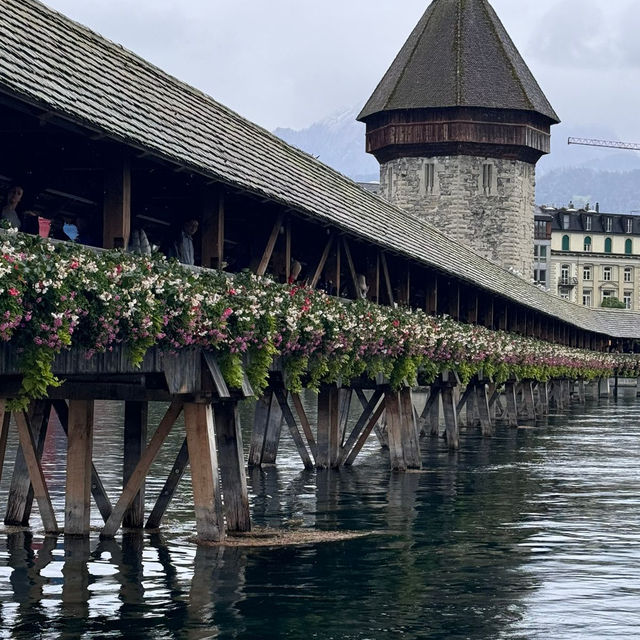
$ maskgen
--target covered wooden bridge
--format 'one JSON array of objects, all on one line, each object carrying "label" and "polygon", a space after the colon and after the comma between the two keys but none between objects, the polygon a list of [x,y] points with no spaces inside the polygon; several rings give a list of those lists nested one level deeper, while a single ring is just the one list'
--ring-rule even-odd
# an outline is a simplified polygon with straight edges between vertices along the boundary
[{"label": "covered wooden bridge", "polygon": [[[199,222],[194,251],[196,265],[236,272],[247,269],[283,282],[300,281],[345,298],[365,297],[377,303],[418,308],[466,322],[570,346],[600,351],[625,348],[640,337],[640,316],[634,313],[587,309],[552,296],[481,257],[381,199],[196,90],[34,0],[4,0],[0,5],[0,109],[3,148],[11,150],[0,157],[0,185],[20,184],[24,189],[23,208],[53,222],[54,228],[75,224],[80,242],[104,248],[127,247],[133,233],[143,230],[152,244],[164,249],[191,218]],[[54,408],[68,432],[68,475],[64,533],[87,535],[91,491],[105,520],[104,535],[114,535],[120,526],[143,526],[144,475],[181,409],[185,412],[186,442],[148,524],[156,527],[187,462],[191,462],[198,533],[202,539],[220,540],[224,532],[218,462],[221,468],[227,528],[244,530],[250,525],[236,402],[252,392],[248,384],[236,395],[228,390],[213,357],[198,350],[173,356],[151,350],[140,369],[133,368],[121,354],[98,356],[88,364],[73,350],[57,359],[55,371],[67,381],[47,399],[15,415],[21,443],[5,523],[28,523],[31,484],[47,531],[58,530],[39,462],[49,411]],[[385,409],[393,468],[419,465],[418,436],[410,392],[393,393],[382,380],[354,390],[365,408],[352,434],[343,432],[350,394],[331,386],[320,393],[315,435],[296,396],[287,397],[276,369],[269,392],[258,401],[249,463],[273,462],[282,421],[289,426],[305,466],[338,466],[352,461]],[[112,506],[92,465],[93,400],[125,400],[124,493]],[[458,409],[475,396],[474,410],[488,432],[499,392],[480,379],[460,398],[455,398],[456,381],[444,378],[436,385],[444,402],[450,444],[455,447]],[[0,403],[14,396],[20,377],[10,345],[3,348],[0,369]],[[170,401],[166,416],[147,446],[146,403],[156,400]],[[547,389],[519,389],[525,410],[543,412],[548,403]],[[437,428],[438,394],[432,394],[423,414]],[[516,421],[516,387],[506,392],[505,415]],[[558,383],[554,396],[559,407],[567,399],[568,386]],[[4,456],[9,417],[6,413],[0,443],[0,461]],[[300,431],[291,408],[299,415]]]}]

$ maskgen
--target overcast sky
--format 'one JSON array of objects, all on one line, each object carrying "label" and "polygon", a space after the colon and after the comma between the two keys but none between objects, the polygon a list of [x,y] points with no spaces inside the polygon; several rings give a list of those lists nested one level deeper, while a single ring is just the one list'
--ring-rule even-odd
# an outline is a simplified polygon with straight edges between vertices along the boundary
[{"label": "overcast sky", "polygon": [[[128,48],[268,129],[280,126],[302,128],[341,109],[364,104],[428,5],[428,0],[154,0],[45,0],[45,3]],[[640,143],[640,36],[640,12],[636,0],[491,0],[494,7],[561,119],[575,135],[611,136]]]}]

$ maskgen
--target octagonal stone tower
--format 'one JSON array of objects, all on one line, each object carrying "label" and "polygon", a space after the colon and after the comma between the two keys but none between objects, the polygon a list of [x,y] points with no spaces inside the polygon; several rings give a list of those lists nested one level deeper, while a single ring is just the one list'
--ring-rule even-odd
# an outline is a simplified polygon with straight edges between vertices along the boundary
[{"label": "octagonal stone tower", "polygon": [[367,151],[375,156],[381,165],[381,191],[387,199],[414,215],[435,225],[448,235],[474,248],[478,253],[507,268],[512,268],[528,278],[532,277],[535,180],[535,165],[539,158],[550,151],[550,129],[559,119],[487,0],[434,0],[427,10],[358,117],[366,126]]}]

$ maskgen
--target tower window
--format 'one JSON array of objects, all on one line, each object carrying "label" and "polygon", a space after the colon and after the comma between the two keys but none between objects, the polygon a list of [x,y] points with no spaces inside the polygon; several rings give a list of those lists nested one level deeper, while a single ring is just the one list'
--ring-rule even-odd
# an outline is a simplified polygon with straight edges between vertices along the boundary
[{"label": "tower window", "polygon": [[425,176],[425,189],[428,194],[432,194],[434,190],[435,186],[435,165],[431,163],[425,165],[424,170]]},{"label": "tower window", "polygon": [[483,191],[485,195],[491,195],[493,191],[493,165],[489,164],[483,164]]}]

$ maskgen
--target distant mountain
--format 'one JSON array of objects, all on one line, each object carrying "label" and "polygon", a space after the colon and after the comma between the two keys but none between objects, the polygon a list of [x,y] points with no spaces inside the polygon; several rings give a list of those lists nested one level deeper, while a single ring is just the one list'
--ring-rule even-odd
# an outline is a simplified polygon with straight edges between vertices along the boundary
[{"label": "distant mountain", "polygon": [[287,142],[313,155],[326,164],[357,181],[366,182],[379,180],[379,166],[375,158],[365,152],[365,125],[355,120],[360,108],[353,107],[339,112],[302,130],[295,130],[287,128],[277,128],[274,133]]},{"label": "distant mountain", "polygon": [[[615,149],[570,145],[566,144],[569,136],[613,140],[620,139],[615,131],[598,125],[585,125],[578,127],[561,124],[552,128],[552,152],[538,162],[536,198],[538,203],[560,206],[566,205],[571,201],[578,206],[599,202],[601,211],[624,213],[640,210],[640,153]],[[274,133],[289,143],[315,156],[321,161],[353,179],[360,182],[371,182],[380,180],[377,160],[365,152],[365,126],[355,120],[360,108],[354,107],[339,112],[302,130],[283,128],[276,129]]]}]

